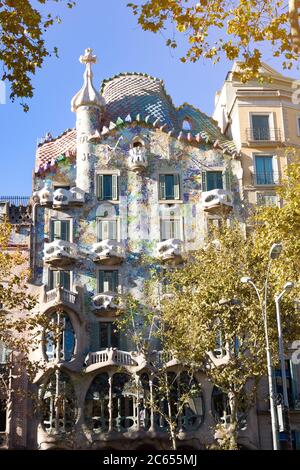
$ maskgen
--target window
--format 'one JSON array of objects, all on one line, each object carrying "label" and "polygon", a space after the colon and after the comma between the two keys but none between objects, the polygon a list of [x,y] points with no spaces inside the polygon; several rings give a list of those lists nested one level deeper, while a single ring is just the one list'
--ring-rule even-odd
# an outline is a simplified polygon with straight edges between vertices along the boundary
[{"label": "window", "polygon": [[274,207],[278,206],[278,198],[276,194],[269,194],[261,193],[257,193],[257,205],[267,207]]},{"label": "window", "polygon": [[119,342],[120,344],[119,337],[119,331],[116,326],[115,323],[111,322],[100,322],[99,325],[99,340],[100,350],[112,347],[115,348],[119,348]]},{"label": "window", "polygon": [[54,338],[54,331],[51,327],[51,331],[46,332],[46,354],[48,361],[59,360],[66,361],[70,361],[74,355],[75,345],[75,334],[73,326],[71,321],[68,315],[64,313],[58,313],[52,315],[51,322],[53,326],[58,325],[60,329],[59,339]]},{"label": "window", "polygon": [[118,290],[118,270],[101,270],[103,271],[99,271],[99,293],[111,292],[115,292],[115,294]]},{"label": "window", "polygon": [[185,118],[182,123],[182,130],[187,131],[187,132],[192,130],[192,125],[190,119],[186,118]]},{"label": "window", "polygon": [[52,220],[51,225],[51,240],[52,242],[56,240],[70,241],[70,220]]},{"label": "window", "polygon": [[273,156],[267,156],[261,155],[263,156],[255,156],[255,164],[256,184],[259,185],[270,185],[274,184],[274,176],[275,176],[273,168]]},{"label": "window", "polygon": [[221,171],[205,171],[207,172],[202,172],[202,190],[205,191],[210,191],[216,189],[223,189],[223,172]]},{"label": "window", "polygon": [[114,174],[104,174],[102,175],[97,175],[97,198],[100,200],[119,200],[118,175]]},{"label": "window", "polygon": [[50,290],[54,289],[59,286],[65,288],[65,289],[70,291],[71,281],[71,275],[70,271],[53,270],[49,270],[49,288]]},{"label": "window", "polygon": [[160,175],[159,176],[159,199],[162,200],[176,200],[180,199],[180,190],[179,175],[177,174],[162,174]]},{"label": "window", "polygon": [[171,239],[181,239],[181,219],[175,218],[177,219],[173,219],[172,218],[168,219],[161,219],[161,241],[163,241]]},{"label": "window", "polygon": [[270,132],[269,117],[268,113],[267,115],[257,114],[259,115],[252,115],[252,139],[255,140],[270,140]]},{"label": "window", "polygon": [[117,219],[111,220],[104,220],[100,218],[97,218],[97,241],[100,242],[100,241],[109,239],[110,240],[117,240],[118,238],[118,223]]},{"label": "window", "polygon": [[[289,405],[292,408],[294,405],[294,393],[292,379],[291,369],[289,360],[285,360],[285,368],[287,385],[287,389]],[[281,397],[283,404],[283,388],[281,370],[280,368],[276,369],[275,370],[275,378],[276,390],[277,394]]]}]

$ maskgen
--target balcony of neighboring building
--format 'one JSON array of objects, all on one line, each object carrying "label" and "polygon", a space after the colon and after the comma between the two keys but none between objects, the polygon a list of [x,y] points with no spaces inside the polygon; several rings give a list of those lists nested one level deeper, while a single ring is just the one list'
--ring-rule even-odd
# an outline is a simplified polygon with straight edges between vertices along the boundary
[{"label": "balcony of neighboring building", "polygon": [[250,126],[246,128],[242,139],[247,146],[254,147],[262,147],[275,146],[280,144],[283,140],[282,129],[274,125],[274,120],[275,118],[274,113],[254,113],[250,112],[249,117]]}]

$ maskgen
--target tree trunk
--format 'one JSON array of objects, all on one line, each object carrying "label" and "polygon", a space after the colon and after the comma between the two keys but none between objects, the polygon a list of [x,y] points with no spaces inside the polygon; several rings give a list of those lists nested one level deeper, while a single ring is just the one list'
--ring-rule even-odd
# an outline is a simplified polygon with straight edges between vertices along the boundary
[{"label": "tree trunk", "polygon": [[173,450],[177,450],[176,436],[175,432],[175,428],[172,416],[172,412],[170,398],[169,387],[167,373],[165,373],[165,383],[166,395],[168,407],[168,412],[169,422],[170,432],[172,444],[172,448]]},{"label": "tree trunk", "polygon": [[237,405],[237,399],[236,395],[232,392],[229,392],[228,395],[230,410],[230,426],[228,430],[229,432],[229,449],[232,450],[237,450],[238,448],[237,442],[238,432],[238,426]]}]

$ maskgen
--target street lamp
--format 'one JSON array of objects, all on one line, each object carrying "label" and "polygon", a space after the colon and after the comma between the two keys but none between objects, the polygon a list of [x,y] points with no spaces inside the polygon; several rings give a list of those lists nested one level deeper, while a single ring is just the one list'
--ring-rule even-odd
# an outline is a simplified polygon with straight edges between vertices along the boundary
[{"label": "street lamp", "polygon": [[271,418],[272,435],[273,443],[273,449],[278,451],[278,445],[277,426],[274,389],[272,371],[272,365],[268,332],[267,311],[267,302],[268,284],[269,276],[271,265],[273,260],[278,258],[282,250],[282,243],[274,243],[271,247],[269,253],[269,261],[263,291],[264,289],[264,297],[262,297],[261,293],[250,277],[242,277],[240,282],[251,285],[255,290],[261,308],[264,326],[265,338],[265,344],[267,363],[267,371],[269,391],[270,408]]},{"label": "street lamp", "polygon": [[285,430],[287,434],[288,448],[291,449],[292,443],[290,424],[289,415],[289,405],[287,388],[287,384],[285,363],[285,359],[283,341],[281,320],[280,309],[280,301],[283,295],[294,287],[294,282],[287,282],[284,287],[281,293],[275,295],[276,315],[278,332],[279,350],[279,355],[281,371],[281,375],[283,392],[284,418]]}]

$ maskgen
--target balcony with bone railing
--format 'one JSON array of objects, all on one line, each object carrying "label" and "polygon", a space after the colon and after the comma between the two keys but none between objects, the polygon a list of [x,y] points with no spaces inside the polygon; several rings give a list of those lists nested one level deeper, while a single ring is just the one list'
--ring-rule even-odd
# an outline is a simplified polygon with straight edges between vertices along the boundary
[{"label": "balcony with bone railing", "polygon": [[122,243],[115,240],[110,239],[106,239],[94,244],[92,248],[94,262],[105,265],[115,265],[120,264],[124,261],[125,257],[125,252],[124,247]]},{"label": "balcony with bone railing", "polygon": [[224,212],[228,212],[232,211],[233,207],[233,197],[232,192],[227,190],[221,189],[213,189],[213,190],[202,193],[202,206],[204,211],[212,214],[216,214]]},{"label": "balcony with bone railing", "polygon": [[159,259],[165,262],[174,262],[175,264],[179,264],[182,260],[182,241],[178,239],[168,239],[157,244],[157,254]]},{"label": "balcony with bone railing", "polygon": [[61,240],[57,240],[45,244],[44,253],[44,259],[45,263],[55,267],[62,267],[76,262],[78,257],[78,253],[77,246],[73,243],[67,241]]},{"label": "balcony with bone railing", "polygon": [[108,348],[106,349],[89,353],[86,358],[86,372],[89,372],[111,366],[126,367],[132,367],[139,372],[144,369],[150,369],[154,367],[158,369],[163,367],[167,368],[175,366],[180,363],[171,352],[153,350],[146,358],[145,354],[134,351],[129,352],[120,350],[116,348]]},{"label": "balcony with bone railing", "polygon": [[33,193],[33,200],[38,203],[42,206],[53,206],[53,208],[58,209],[67,207],[70,205],[82,205],[85,201],[85,192],[77,187],[72,187],[71,189],[59,188],[54,190],[46,186],[40,190]]},{"label": "balcony with bone railing", "polygon": [[147,168],[148,164],[148,159],[147,157],[145,148],[142,146],[137,146],[139,147],[134,147],[129,150],[129,159],[128,163],[129,169],[133,171],[138,173],[143,171]]},{"label": "balcony with bone railing", "polygon": [[47,285],[43,285],[43,289],[41,297],[41,302],[43,310],[47,310],[55,306],[65,306],[70,308],[75,311],[80,313],[82,304],[81,288],[75,286],[75,291],[71,291],[66,289],[62,286],[58,286],[53,289],[49,290]]}]

